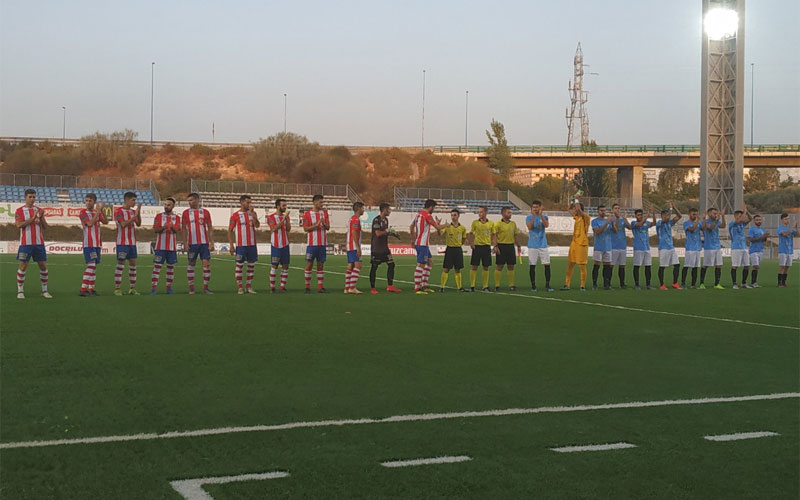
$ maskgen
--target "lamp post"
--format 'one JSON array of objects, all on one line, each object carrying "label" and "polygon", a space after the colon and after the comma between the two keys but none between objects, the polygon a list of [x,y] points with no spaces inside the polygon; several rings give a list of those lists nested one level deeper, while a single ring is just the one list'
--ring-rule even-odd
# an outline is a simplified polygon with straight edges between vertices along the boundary
[{"label": "lamp post", "polygon": [[423,69],[423,76],[422,99],[422,115],[421,138],[421,149],[425,150],[424,149],[424,134],[425,112],[425,101],[426,79],[426,70]]},{"label": "lamp post", "polygon": [[465,93],[465,147],[469,148],[468,147],[468,121],[469,99],[469,90],[466,90]]},{"label": "lamp post", "polygon": [[153,135],[153,128],[154,106],[154,70],[155,62],[151,62],[151,106],[150,129],[150,142],[151,148],[154,144]]},{"label": "lamp post", "polygon": [[751,114],[750,133],[751,131],[751,151],[753,150],[754,142],[754,63],[751,63]]},{"label": "lamp post", "polygon": [[288,133],[287,132],[287,93],[283,93],[284,99],[284,134]]},{"label": "lamp post", "polygon": [[62,106],[63,115],[62,124],[62,141],[64,141],[66,137],[66,107]]}]

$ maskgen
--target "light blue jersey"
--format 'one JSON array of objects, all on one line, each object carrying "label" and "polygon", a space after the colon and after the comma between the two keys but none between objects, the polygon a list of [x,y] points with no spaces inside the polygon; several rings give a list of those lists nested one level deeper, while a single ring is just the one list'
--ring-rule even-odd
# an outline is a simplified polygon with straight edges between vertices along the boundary
[{"label": "light blue jersey", "polygon": [[[747,236],[749,238],[759,238],[763,237],[765,233],[765,228],[756,226],[751,226],[748,231]],[[754,241],[750,242],[749,253],[759,253],[763,252],[764,246],[764,241]]]},{"label": "light blue jersey", "polygon": [[632,223],[632,231],[634,243],[633,246],[634,251],[649,251],[650,249],[649,233],[648,231],[652,224],[650,220],[645,220],[641,226],[636,226],[636,222]]},{"label": "light blue jersey", "polygon": [[548,247],[545,232],[544,221],[549,219],[546,215],[542,216],[538,216],[534,217],[531,213],[526,219],[526,224],[531,222],[533,219],[533,225],[529,232],[528,248],[533,248],[540,249]]},{"label": "light blue jersey", "polygon": [[617,227],[617,232],[613,233],[612,240],[612,249],[617,250],[625,250],[627,246],[626,225],[626,218],[616,218]]},{"label": "light blue jersey", "polygon": [[719,229],[722,225],[722,221],[718,220],[712,221],[711,219],[707,219],[703,222],[708,226],[703,229],[704,243],[704,250],[716,250],[721,249],[719,234]]},{"label": "light blue jersey", "polygon": [[672,231],[674,224],[674,219],[670,219],[665,222],[662,220],[657,220],[656,225],[658,237],[658,246],[659,250],[669,250],[674,249]]},{"label": "light blue jersey", "polygon": [[[793,238],[797,233],[797,229],[794,229],[790,226],[784,226],[782,225],[778,227],[779,240],[778,251],[779,254],[793,254]],[[792,231],[785,237],[783,233],[787,231]]]},{"label": "light blue jersey", "polygon": [[[594,233],[594,251],[611,251],[612,247],[612,238],[613,234],[612,227],[612,223],[609,223],[603,231],[600,234]],[[599,217],[591,221],[591,225],[593,229],[600,228],[606,223],[605,219]]]},{"label": "light blue jersey", "polygon": [[731,239],[731,250],[743,250],[747,249],[745,231],[747,223],[743,221],[738,223],[731,221],[728,225],[729,234]]},{"label": "light blue jersey", "polygon": [[700,251],[702,248],[701,236],[700,221],[696,221],[697,225],[693,231],[690,228],[695,225],[695,222],[688,220],[683,223],[684,230],[686,235],[685,250],[688,251]]}]

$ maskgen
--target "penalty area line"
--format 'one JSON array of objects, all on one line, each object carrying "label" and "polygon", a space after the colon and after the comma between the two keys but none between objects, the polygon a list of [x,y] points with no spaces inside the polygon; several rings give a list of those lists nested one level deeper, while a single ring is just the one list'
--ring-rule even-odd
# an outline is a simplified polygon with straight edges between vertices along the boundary
[{"label": "penalty area line", "polygon": [[381,418],[369,418],[294,422],[279,424],[210,428],[185,431],[176,431],[161,433],[148,433],[51,440],[10,442],[0,443],[0,449],[30,448],[118,442],[139,441],[235,434],[247,432],[263,432],[288,430],[302,428],[314,428],[409,422],[433,421],[537,414],[544,413],[567,413],[587,411],[678,406],[757,401],[792,399],[800,398],[800,392],[756,395],[630,402],[568,406],[553,406],[439,413],[404,414]]}]

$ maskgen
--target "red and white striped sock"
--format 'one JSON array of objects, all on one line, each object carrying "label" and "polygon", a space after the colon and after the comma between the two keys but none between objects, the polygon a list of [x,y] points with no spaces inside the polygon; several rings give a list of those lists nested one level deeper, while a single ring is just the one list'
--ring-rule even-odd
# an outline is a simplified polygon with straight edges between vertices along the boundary
[{"label": "red and white striped sock", "polygon": [[204,263],[203,268],[203,283],[204,289],[208,289],[209,288],[210,278],[210,265],[205,265]]},{"label": "red and white striped sock", "polygon": [[168,290],[172,289],[174,278],[174,265],[167,264],[166,269],[166,289]]},{"label": "red and white striped sock", "polygon": [[190,290],[194,290],[195,272],[195,266],[191,264],[187,264],[187,275],[188,285]]},{"label": "red and white striped sock", "polygon": [[288,270],[281,270],[281,273],[280,288],[285,290],[288,279]]},{"label": "red and white striped sock", "polygon": [[235,267],[235,278],[237,285],[237,286],[240,290],[242,288],[243,272],[243,263],[236,262]]},{"label": "red and white striped sock", "polygon": [[253,263],[248,263],[247,266],[246,284],[246,288],[250,289],[251,288],[254,275],[255,264]]},{"label": "red and white striped sock", "polygon": [[128,271],[129,277],[129,284],[131,289],[134,289],[136,284],[137,278],[137,267],[134,265],[129,265]]},{"label": "red and white striped sock", "polygon": [[88,289],[91,291],[95,289],[96,279],[96,262],[93,261],[87,266],[89,286]]},{"label": "red and white striped sock", "polygon": [[275,290],[276,277],[277,273],[277,269],[273,267],[272,269],[271,267],[269,274],[270,290]]},{"label": "red and white striped sock", "polygon": [[317,274],[317,286],[318,290],[323,288],[324,282],[324,271],[319,271],[318,269]]},{"label": "red and white striped sock", "polygon": [[151,285],[152,289],[156,289],[159,281],[162,265],[160,264],[154,264],[154,267],[153,272],[151,278]]},{"label": "red and white striped sock", "polygon": [[85,292],[94,288],[94,273],[96,264],[93,261],[88,263],[83,275],[82,281],[81,292]]},{"label": "red and white striped sock", "polygon": [[312,273],[310,270],[305,270],[305,276],[304,274],[305,284],[305,288],[308,289],[310,288]]},{"label": "red and white striped sock", "polygon": [[352,272],[350,269],[346,269],[345,280],[345,290],[349,290],[351,286],[351,276]]},{"label": "red and white striped sock", "polygon": [[17,279],[18,293],[23,293],[24,291],[24,284],[26,271],[17,269]]},{"label": "red and white striped sock", "polygon": [[359,268],[354,268],[351,273],[350,280],[350,287],[351,289],[355,289],[359,278],[360,270]]},{"label": "red and white striped sock", "polygon": [[47,270],[41,270],[40,273],[40,278],[42,289],[42,293],[44,293],[48,291],[48,283],[49,271]]},{"label": "red and white striped sock", "polygon": [[114,275],[115,289],[120,289],[124,267],[124,263],[117,263]]},{"label": "red and white striped sock", "polygon": [[414,278],[415,290],[420,290],[421,286],[423,270],[419,265],[415,268]]},{"label": "red and white striped sock", "polygon": [[423,268],[422,279],[422,287],[424,288],[428,287],[428,286],[430,275],[431,266],[426,264]]}]

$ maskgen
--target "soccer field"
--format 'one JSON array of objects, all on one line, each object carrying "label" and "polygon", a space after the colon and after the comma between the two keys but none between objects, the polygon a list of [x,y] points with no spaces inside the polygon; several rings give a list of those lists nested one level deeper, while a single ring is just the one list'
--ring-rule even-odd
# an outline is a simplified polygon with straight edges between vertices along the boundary
[{"label": "soccer field", "polygon": [[[112,296],[114,260],[106,257],[98,268],[98,298],[77,297],[84,262],[81,256],[50,256],[50,301],[40,298],[37,268],[29,267],[25,300],[15,300],[14,255],[2,255],[0,291],[0,497],[4,499],[168,499],[213,500],[292,498],[590,498],[797,499],[800,489],[800,266],[792,267],[786,289],[776,289],[776,261],[766,261],[760,273],[761,290],[731,290],[727,259],[721,278],[727,290],[555,292],[528,292],[527,264],[517,270],[518,293],[448,293],[420,296],[410,293],[414,259],[399,257],[396,278],[404,294],[342,295],[344,257],[331,257],[325,282],[331,295],[303,295],[301,257],[293,257],[288,294],[266,294],[268,274],[265,257],[256,270],[256,295],[236,295],[231,256],[213,258],[212,296],[186,295],[185,256],[176,268],[176,295],[147,296],[152,261],[148,255],[139,259],[139,296]],[[553,286],[563,284],[565,260],[553,259]],[[358,287],[368,291],[367,263]],[[379,270],[379,289],[384,290],[386,266]],[[440,270],[436,267],[430,281],[438,287]]]}]

